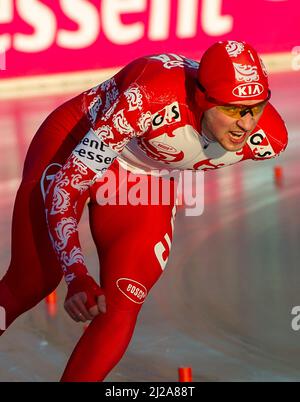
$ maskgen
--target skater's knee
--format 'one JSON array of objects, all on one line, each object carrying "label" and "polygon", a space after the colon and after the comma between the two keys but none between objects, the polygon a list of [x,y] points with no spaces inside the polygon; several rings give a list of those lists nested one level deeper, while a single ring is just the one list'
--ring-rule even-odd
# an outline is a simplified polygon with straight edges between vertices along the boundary
[{"label": "skater's knee", "polygon": [[52,277],[51,280],[46,280],[36,275],[35,279],[29,282],[25,281],[21,284],[15,276],[10,275],[8,270],[8,272],[0,282],[0,306],[4,307],[12,318],[12,320],[35,306],[54,290],[55,290],[59,283],[61,278],[59,275]]}]

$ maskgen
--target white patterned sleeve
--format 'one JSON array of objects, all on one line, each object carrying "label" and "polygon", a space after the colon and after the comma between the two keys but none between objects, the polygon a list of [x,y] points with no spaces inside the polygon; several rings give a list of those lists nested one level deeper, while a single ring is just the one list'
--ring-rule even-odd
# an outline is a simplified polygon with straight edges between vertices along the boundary
[{"label": "white patterned sleeve", "polygon": [[62,268],[68,285],[76,278],[88,274],[79,239],[76,206],[80,197],[91,187],[97,177],[101,177],[132,138],[145,134],[151,126],[151,113],[144,108],[145,104],[142,93],[137,85],[135,83],[115,99],[113,104],[105,104],[105,109],[101,114],[101,118],[97,119],[95,110],[93,108],[94,103],[88,107],[95,123],[76,147],[64,165],[56,175],[48,189],[45,198],[45,209],[50,239]]}]

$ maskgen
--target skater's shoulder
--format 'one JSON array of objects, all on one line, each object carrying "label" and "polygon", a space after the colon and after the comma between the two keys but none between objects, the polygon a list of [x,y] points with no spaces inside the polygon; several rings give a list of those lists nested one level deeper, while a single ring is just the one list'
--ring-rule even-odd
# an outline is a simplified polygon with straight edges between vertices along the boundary
[{"label": "skater's shoulder", "polygon": [[137,80],[138,83],[146,94],[151,103],[157,103],[166,104],[172,101],[177,101],[180,103],[185,103],[189,92],[187,88],[196,76],[199,63],[186,57],[171,53],[146,56],[138,61],[139,64],[143,59],[144,66],[143,70]]},{"label": "skater's shoulder", "polygon": [[271,103],[268,103],[265,108],[262,116],[260,120],[258,126],[266,135],[270,143],[275,146],[280,152],[286,148],[288,140],[288,132],[285,123],[283,119],[279,113]]}]

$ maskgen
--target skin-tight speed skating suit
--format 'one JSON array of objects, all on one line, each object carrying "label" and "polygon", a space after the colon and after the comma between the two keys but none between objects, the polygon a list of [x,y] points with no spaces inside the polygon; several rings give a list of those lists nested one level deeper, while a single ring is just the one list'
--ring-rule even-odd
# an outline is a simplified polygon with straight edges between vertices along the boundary
[{"label": "skin-tight speed skating suit", "polygon": [[[175,194],[167,205],[132,205],[128,203],[100,205],[99,199],[109,179],[115,177],[116,198],[129,191],[136,185],[127,177],[144,176],[144,186],[149,187],[151,179],[160,186],[168,183],[174,190],[177,182],[157,172],[161,170],[214,170],[246,160],[264,160],[277,156],[287,146],[287,132],[281,117],[269,102],[257,126],[250,135],[246,145],[239,152],[228,152],[216,142],[209,142],[201,130],[201,120],[205,106],[195,100],[195,93],[199,90],[196,83],[197,62],[177,55],[165,54],[140,58],[132,62],[110,79],[68,101],[53,112],[40,127],[29,148],[25,163],[22,181],[16,199],[13,218],[11,264],[0,284],[0,304],[7,310],[7,326],[18,316],[35,305],[56,288],[64,273],[68,288],[68,297],[86,289],[88,296],[87,307],[91,306],[98,294],[105,293],[107,312],[96,317],[82,336],[71,357],[63,375],[62,381],[98,381],[103,379],[122,357],[131,338],[138,313],[150,290],[160,276],[167,262],[172,240],[175,212]],[[77,227],[84,205],[88,199],[91,230],[99,255],[101,290],[88,273],[80,245]]]}]

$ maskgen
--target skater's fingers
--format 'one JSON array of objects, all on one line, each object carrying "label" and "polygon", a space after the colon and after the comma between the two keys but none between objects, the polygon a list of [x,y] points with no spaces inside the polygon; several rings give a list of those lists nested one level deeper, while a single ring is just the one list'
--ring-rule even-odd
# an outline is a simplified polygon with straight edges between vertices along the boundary
[{"label": "skater's fingers", "polygon": [[86,299],[86,297],[85,293],[81,292],[73,296],[71,299],[77,309],[84,318],[88,320],[92,320],[93,319],[93,315],[91,315],[85,305]]},{"label": "skater's fingers", "polygon": [[105,295],[100,295],[99,297],[98,295],[97,302],[98,308],[101,313],[106,313],[106,302]]},{"label": "skater's fingers", "polygon": [[105,296],[103,295],[101,295],[97,297],[97,304],[89,308],[89,313],[94,317],[98,315],[100,313],[106,313],[106,305]]},{"label": "skater's fingers", "polygon": [[70,317],[75,321],[78,322],[80,321],[72,311],[72,310],[69,305],[69,304],[65,302],[64,306],[65,310]]},{"label": "skater's fingers", "polygon": [[69,312],[70,311],[72,315],[72,316],[76,317],[78,321],[86,322],[87,319],[86,319],[84,315],[79,309],[75,303],[74,304],[73,298],[71,298],[67,300],[65,304],[67,304]]},{"label": "skater's fingers", "polygon": [[89,307],[89,312],[93,317],[97,316],[100,312],[97,305],[92,306],[90,309]]}]

